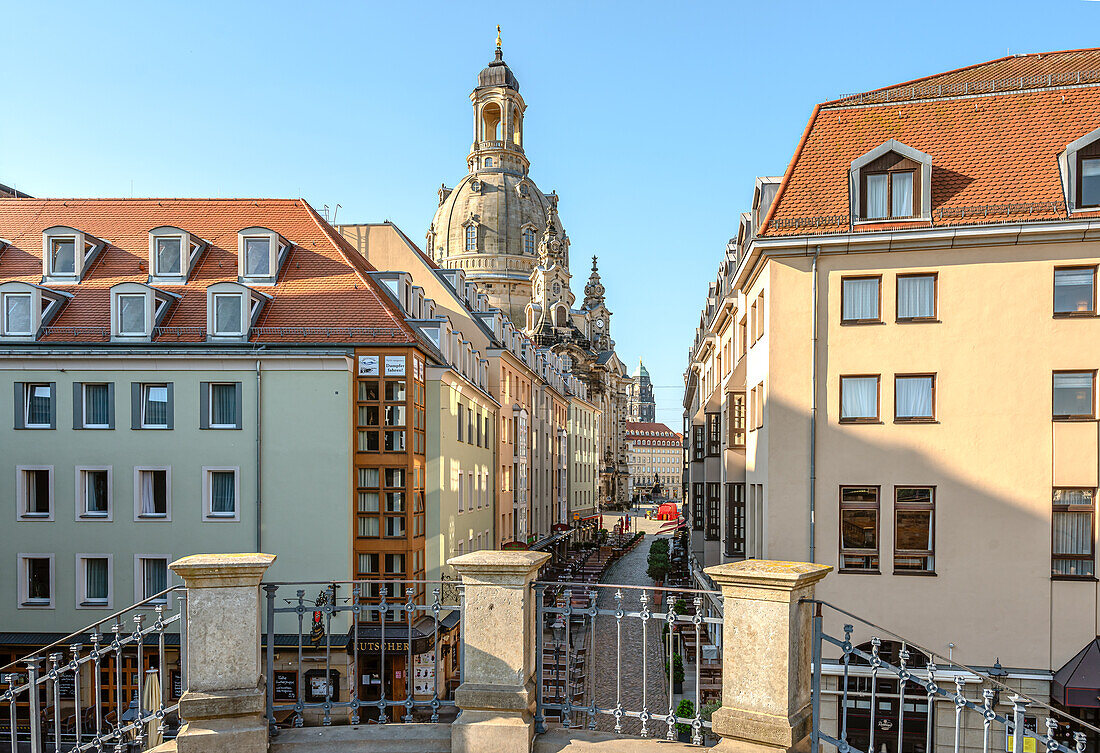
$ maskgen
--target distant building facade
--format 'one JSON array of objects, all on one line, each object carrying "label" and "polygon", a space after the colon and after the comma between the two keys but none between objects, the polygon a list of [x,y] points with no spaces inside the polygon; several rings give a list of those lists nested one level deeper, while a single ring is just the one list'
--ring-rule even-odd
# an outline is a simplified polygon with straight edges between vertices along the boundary
[{"label": "distant building facade", "polygon": [[[626,439],[630,472],[628,492],[632,501],[646,497],[681,500],[682,472],[682,436],[663,423],[630,421],[626,425]],[[658,494],[652,494],[659,483]]]},{"label": "distant building facade", "polygon": [[648,371],[640,358],[638,366],[633,375],[633,380],[630,386],[629,420],[633,422],[652,423],[656,421],[656,408],[652,382]]}]

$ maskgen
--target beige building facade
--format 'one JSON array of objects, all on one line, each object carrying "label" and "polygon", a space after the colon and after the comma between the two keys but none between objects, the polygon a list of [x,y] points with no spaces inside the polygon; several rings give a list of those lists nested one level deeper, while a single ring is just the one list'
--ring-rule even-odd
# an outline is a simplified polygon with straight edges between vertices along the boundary
[{"label": "beige building facade", "polygon": [[[680,499],[682,483],[682,436],[664,424],[655,422],[641,422],[627,421],[625,434],[630,472],[628,492],[631,500],[637,500],[644,496],[654,499]],[[661,484],[659,493],[653,494],[656,484]]]}]

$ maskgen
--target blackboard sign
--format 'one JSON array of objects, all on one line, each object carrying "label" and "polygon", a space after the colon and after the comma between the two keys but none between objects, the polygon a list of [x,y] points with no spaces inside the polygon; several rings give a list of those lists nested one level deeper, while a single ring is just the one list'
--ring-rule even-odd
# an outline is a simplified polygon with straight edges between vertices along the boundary
[{"label": "blackboard sign", "polygon": [[273,692],[275,701],[297,701],[297,696],[298,673],[294,671],[275,671],[274,678]]},{"label": "blackboard sign", "polygon": [[75,684],[76,678],[74,674],[70,673],[58,674],[57,682],[59,697],[65,699],[72,699],[75,695]]},{"label": "blackboard sign", "polygon": [[170,699],[179,699],[182,694],[182,676],[180,670],[170,670]]}]

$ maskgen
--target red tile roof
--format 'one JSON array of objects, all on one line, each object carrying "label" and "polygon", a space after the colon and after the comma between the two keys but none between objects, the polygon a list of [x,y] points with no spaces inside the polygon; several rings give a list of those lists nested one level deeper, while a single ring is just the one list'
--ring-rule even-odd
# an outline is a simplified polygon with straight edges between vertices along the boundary
[{"label": "red tile roof", "polygon": [[[892,138],[931,156],[932,162],[932,226],[1066,219],[1067,215],[1056,156],[1072,142],[1100,126],[1100,48],[1008,57],[824,103],[816,107],[759,233],[764,236],[799,235],[850,232],[848,173],[851,162]],[[913,222],[856,226],[856,232],[915,227]]]},{"label": "red tile roof", "polygon": [[17,280],[40,285],[42,278],[42,231],[56,225],[70,226],[102,239],[107,243],[79,284],[46,286],[74,294],[50,325],[52,332],[43,339],[55,341],[101,341],[105,338],[94,329],[110,329],[109,289],[120,282],[148,282],[148,231],[159,226],[176,226],[210,243],[185,285],[155,285],[181,297],[168,312],[160,327],[186,329],[158,333],[155,342],[201,341],[206,323],[206,287],[216,282],[237,281],[237,232],[256,225],[276,231],[293,244],[275,285],[256,288],[273,298],[265,304],[251,339],[255,342],[378,343],[413,342],[416,338],[399,310],[366,274],[374,269],[303,200],[259,199],[0,199],[0,237],[13,244],[0,255],[0,283]]},{"label": "red tile roof", "polygon": [[645,422],[634,422],[626,421],[625,433],[629,439],[637,436],[653,436],[652,434],[646,435],[643,432],[660,432],[669,434],[671,439],[676,439],[681,436],[663,423]]}]

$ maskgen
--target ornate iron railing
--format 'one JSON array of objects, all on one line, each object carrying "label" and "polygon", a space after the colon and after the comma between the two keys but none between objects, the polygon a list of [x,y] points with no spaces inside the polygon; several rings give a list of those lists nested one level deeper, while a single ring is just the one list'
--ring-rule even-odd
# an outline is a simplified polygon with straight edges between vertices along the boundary
[{"label": "ornate iron railing", "polygon": [[[1085,728],[1098,733],[1098,728],[1006,684],[1002,679],[950,659],[836,606],[820,600],[802,600],[803,607],[813,607],[812,679],[811,700],[813,719],[810,750],[816,753],[824,742],[840,753],[869,753],[876,750],[876,743],[895,751],[924,748],[928,752],[951,748],[955,753],[979,747],[989,753],[996,734],[1003,735],[1004,749],[1010,753],[1033,750],[1051,753],[1084,753],[1086,746]],[[839,702],[835,732],[825,731],[822,710],[822,688],[823,652],[827,645],[840,650],[840,657],[831,667],[840,684],[834,692]],[[843,624],[843,638],[826,633],[823,626],[823,607],[831,610],[876,633],[860,647],[853,645],[854,623]],[[953,736],[946,746],[937,737],[936,707],[937,703],[953,712]],[[905,746],[907,715],[913,722],[923,715],[925,729],[908,735],[923,738]],[[1030,706],[1047,711],[1043,734],[1036,719],[1027,714]],[[898,647],[896,663],[881,651],[885,637]],[[997,712],[998,700],[1002,692],[1008,693],[1012,711]],[[967,683],[981,683],[981,699],[965,695]],[[852,710],[859,710],[860,729],[848,723]],[[981,721],[979,727],[966,724],[969,720]],[[883,738],[892,737],[888,746]]]},{"label": "ornate iron railing", "polygon": [[[11,751],[82,753],[86,751],[124,751],[132,743],[139,751],[178,728],[178,720],[170,718],[179,711],[179,702],[165,703],[175,690],[168,674],[167,647],[175,643],[179,648],[179,687],[186,687],[186,589],[178,585],[98,621],[0,669],[0,680],[8,687],[0,696],[0,706],[7,706],[7,714],[0,714],[0,741],[10,742]],[[132,696],[127,699],[125,689],[133,688]],[[168,628],[178,624],[177,632]]]},{"label": "ornate iron railing", "polygon": [[[447,680],[451,670],[452,685],[461,676],[463,593],[462,583],[452,580],[360,580],[261,584],[267,598],[264,637],[267,718],[273,735],[282,727],[327,726],[339,723],[333,712],[346,709],[346,723],[402,721],[440,721],[440,709],[456,708]],[[296,662],[291,670],[281,673],[275,655],[282,651],[291,651]],[[369,692],[377,688],[377,698],[360,696],[364,685]],[[345,691],[340,693],[340,675],[350,678]],[[395,686],[397,679],[404,679],[405,693],[399,694]],[[427,720],[414,717],[414,709],[427,713]],[[316,598],[306,598],[313,589],[319,589]],[[318,668],[305,670],[310,663]]]},{"label": "ornate iron railing", "polygon": [[[614,721],[613,732],[629,734],[627,719],[637,719],[636,732],[642,738],[663,732],[668,741],[677,739],[677,726],[687,729],[691,743],[702,746],[704,731],[712,726],[704,716],[704,689],[701,681],[702,645],[709,626],[716,625],[721,632],[722,617],[704,616],[705,597],[718,593],[678,587],[665,588],[593,583],[558,583],[537,581],[534,585],[536,604],[536,733],[546,732],[548,716],[555,717],[564,725],[595,730],[601,717]],[[680,716],[677,712],[675,647],[685,630],[694,640],[694,716]],[[642,650],[624,657],[624,628],[632,623],[640,628]],[[614,679],[585,664],[614,651]],[[661,646],[665,667],[653,667],[648,651],[654,638]],[[690,598],[694,613],[677,613],[678,596]],[[613,605],[600,606],[600,596],[611,599]],[[654,604],[663,601],[664,611],[654,610]],[[656,698],[651,693],[659,684],[663,686]],[[613,629],[614,640],[606,634]],[[614,693],[608,685],[614,681]]]}]

